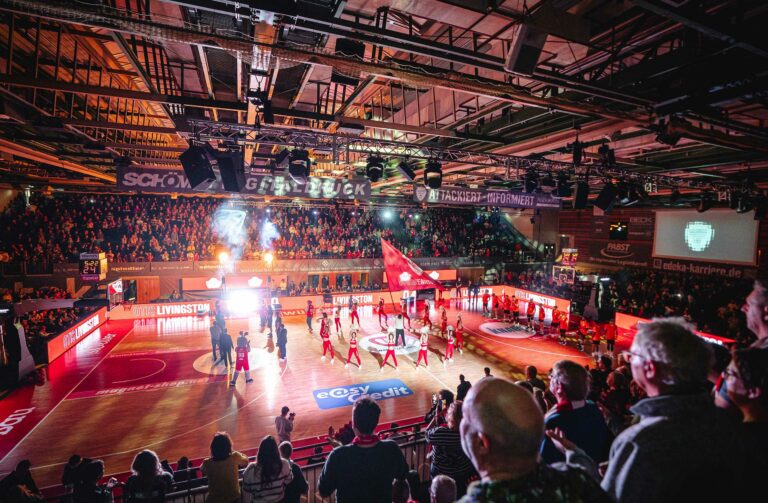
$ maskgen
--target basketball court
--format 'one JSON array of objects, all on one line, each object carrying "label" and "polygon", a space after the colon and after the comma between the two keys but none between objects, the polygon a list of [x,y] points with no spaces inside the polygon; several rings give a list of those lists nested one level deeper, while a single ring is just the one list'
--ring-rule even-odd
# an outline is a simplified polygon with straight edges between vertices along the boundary
[{"label": "basketball court", "polygon": [[[379,397],[383,424],[424,415],[430,407],[432,393],[444,388],[455,391],[460,373],[473,383],[483,376],[483,367],[490,367],[494,375],[520,379],[525,365],[534,364],[544,375],[555,361],[568,358],[583,364],[593,363],[591,357],[575,350],[575,344],[559,345],[555,338],[536,336],[510,324],[487,319],[465,299],[458,308],[453,301],[447,308],[449,323],[455,324],[456,314],[461,311],[464,324],[466,349],[447,364],[442,363],[446,344],[434,329],[430,342],[429,368],[414,368],[419,345],[417,335],[406,330],[407,347],[397,349],[398,370],[389,363],[381,373],[380,366],[386,347],[386,335],[371,307],[362,307],[359,340],[362,369],[353,364],[345,368],[348,345],[349,314],[342,309],[342,339],[332,330],[332,342],[337,355],[334,364],[321,360],[322,348],[317,317],[312,336],[308,332],[303,315],[283,318],[288,329],[287,362],[282,362],[266,347],[267,335],[259,332],[259,316],[227,320],[228,332],[235,338],[240,330],[250,331],[252,383],[246,384],[242,374],[234,388],[226,386],[230,377],[224,364],[212,361],[208,316],[109,321],[47,367],[37,385],[22,387],[0,403],[0,418],[6,418],[4,433],[0,440],[0,472],[7,473],[22,459],[31,459],[34,476],[40,487],[58,484],[65,461],[74,453],[105,460],[107,473],[127,472],[135,452],[148,447],[172,463],[183,455],[195,460],[207,456],[210,439],[216,431],[229,431],[238,450],[254,449],[265,435],[274,434],[274,418],[284,404],[297,414],[293,440],[323,436],[331,424],[337,428],[350,420],[352,400],[362,392]],[[411,314],[414,331],[421,328],[420,312]],[[437,315],[433,309],[432,320],[437,328]]]}]

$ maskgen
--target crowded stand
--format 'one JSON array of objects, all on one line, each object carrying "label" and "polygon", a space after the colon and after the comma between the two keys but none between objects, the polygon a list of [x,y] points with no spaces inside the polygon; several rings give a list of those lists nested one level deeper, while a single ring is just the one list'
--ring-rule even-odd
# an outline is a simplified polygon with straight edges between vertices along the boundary
[{"label": "crowded stand", "polygon": [[[210,231],[214,214],[221,203],[214,199],[159,196],[80,195],[59,195],[48,197],[33,195],[27,205],[24,197],[18,196],[0,218],[0,251],[6,252],[11,262],[52,263],[75,261],[84,248],[105,252],[111,262],[215,260],[219,251],[219,236]],[[397,244],[408,257],[463,256],[514,258],[525,249],[524,242],[508,228],[498,225],[499,214],[485,215],[474,211],[433,208],[417,211],[375,210],[333,207],[307,208],[274,206],[266,208],[249,207],[245,224],[247,235],[241,257],[245,259],[259,259],[264,251],[261,242],[266,233],[265,221],[271,222],[277,232],[268,234],[274,256],[284,259],[347,258],[381,257],[380,238],[388,239]]]},{"label": "crowded stand", "polygon": [[91,307],[74,307],[32,311],[28,312],[20,317],[20,321],[25,330],[28,344],[31,353],[37,363],[46,363],[46,343],[53,337],[57,336],[68,328],[74,325],[91,314],[97,308]]}]

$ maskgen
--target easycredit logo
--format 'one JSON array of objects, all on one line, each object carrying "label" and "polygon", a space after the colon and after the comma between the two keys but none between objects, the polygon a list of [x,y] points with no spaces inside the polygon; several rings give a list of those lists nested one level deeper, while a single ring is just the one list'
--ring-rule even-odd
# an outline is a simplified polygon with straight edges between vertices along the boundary
[{"label": "easycredit logo", "polygon": [[342,407],[351,406],[357,398],[363,395],[367,395],[376,400],[381,400],[406,396],[413,394],[412,390],[405,385],[400,379],[389,379],[387,380],[379,381],[315,390],[313,392],[314,398],[319,408],[323,410]]}]

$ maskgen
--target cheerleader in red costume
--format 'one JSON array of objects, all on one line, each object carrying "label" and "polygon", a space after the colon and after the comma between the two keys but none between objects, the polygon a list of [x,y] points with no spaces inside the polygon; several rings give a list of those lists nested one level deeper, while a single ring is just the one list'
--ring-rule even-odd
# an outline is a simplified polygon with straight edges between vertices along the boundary
[{"label": "cheerleader in red costume", "polygon": [[404,320],[407,320],[408,324],[408,328],[411,329],[411,320],[409,316],[408,315],[407,302],[408,301],[404,300],[402,302],[402,306],[401,313],[403,316]]},{"label": "cheerleader in red costume", "polygon": [[457,316],[456,326],[455,339],[456,349],[463,355],[463,322],[460,313]]},{"label": "cheerleader in red costume", "polygon": [[340,319],[340,305],[338,305],[334,307],[334,320],[335,326],[337,333],[337,337],[341,338],[343,335]]},{"label": "cheerleader in red costume", "polygon": [[387,350],[383,361],[380,368],[380,372],[383,372],[386,364],[390,356],[392,357],[394,364],[395,369],[398,370],[398,366],[395,351],[395,339],[394,328],[390,328],[388,331]]},{"label": "cheerleader in red costume", "polygon": [[455,340],[454,335],[454,327],[451,325],[449,325],[447,331],[447,340],[445,358],[442,363],[453,362]]},{"label": "cheerleader in red costume", "polygon": [[353,329],[350,333],[350,337],[348,355],[347,361],[345,367],[349,365],[353,356],[356,358],[359,369],[363,368],[362,367],[357,345],[357,331]]},{"label": "cheerleader in red costume", "polygon": [[[379,322],[381,327],[384,328],[387,326],[387,317],[385,311],[385,304],[383,298],[380,298],[378,305],[378,312]],[[383,319],[383,324],[382,321],[382,317]]]},{"label": "cheerleader in red costume", "polygon": [[432,323],[430,319],[430,305],[428,301],[425,301],[425,308],[423,320],[423,324],[424,326],[429,325],[430,331],[432,328]]},{"label": "cheerleader in red costume", "polygon": [[321,324],[320,333],[323,344],[323,354],[320,360],[325,360],[327,352],[330,352],[331,364],[333,364],[335,356],[333,348],[330,339],[330,323],[328,318],[327,313],[323,313],[323,316],[321,320]]},{"label": "cheerleader in red costume", "polygon": [[359,316],[357,311],[358,307],[357,301],[354,301],[350,309],[350,317],[351,323],[355,323],[356,322],[359,327],[360,321]]},{"label": "cheerleader in red costume", "polygon": [[428,346],[429,330],[426,326],[421,329],[421,336],[420,341],[421,345],[416,364],[417,369],[423,359],[426,368],[428,368]]},{"label": "cheerleader in red costume", "polygon": [[440,317],[441,321],[440,332],[441,336],[444,337],[446,336],[447,326],[448,324],[447,313],[444,307],[441,307],[441,313]]}]

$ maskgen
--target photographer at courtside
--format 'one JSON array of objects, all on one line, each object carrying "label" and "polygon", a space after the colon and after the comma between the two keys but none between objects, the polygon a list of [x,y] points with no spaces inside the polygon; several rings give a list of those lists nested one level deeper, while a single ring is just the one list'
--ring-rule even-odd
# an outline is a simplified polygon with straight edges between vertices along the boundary
[{"label": "photographer at courtside", "polygon": [[275,418],[275,424],[280,443],[281,442],[291,442],[291,433],[294,428],[295,412],[288,413],[290,409],[286,406],[283,406],[281,410],[281,415]]}]

